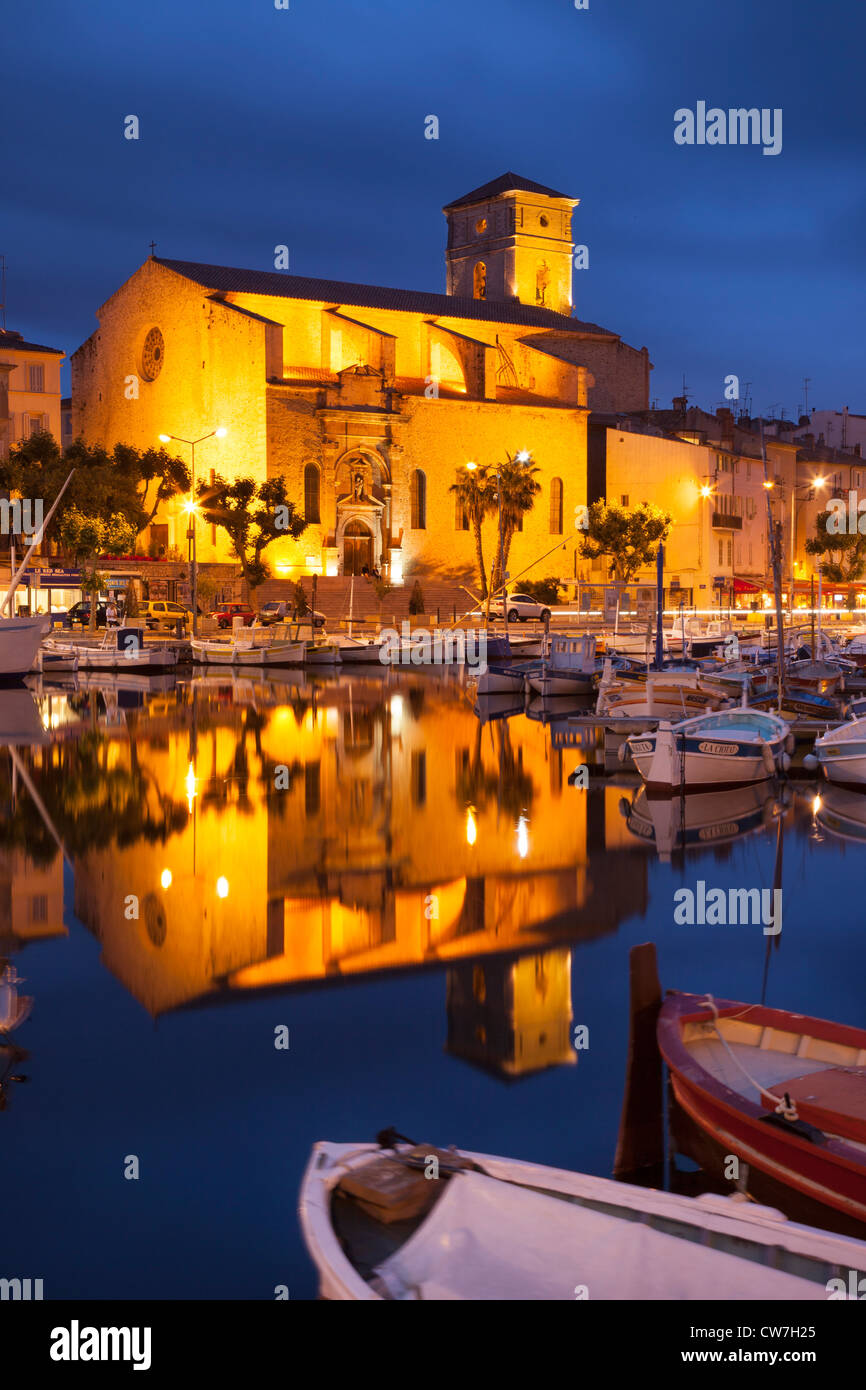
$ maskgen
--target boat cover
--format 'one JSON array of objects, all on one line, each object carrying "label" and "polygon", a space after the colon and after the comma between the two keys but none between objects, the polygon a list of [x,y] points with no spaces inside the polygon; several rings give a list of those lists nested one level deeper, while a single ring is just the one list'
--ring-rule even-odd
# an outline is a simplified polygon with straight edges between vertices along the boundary
[{"label": "boat cover", "polygon": [[375,1270],[393,1298],[416,1300],[700,1300],[704,1299],[797,1300],[827,1299],[825,1283],[807,1280],[645,1225],[478,1174],[454,1175],[429,1216],[404,1245]]}]

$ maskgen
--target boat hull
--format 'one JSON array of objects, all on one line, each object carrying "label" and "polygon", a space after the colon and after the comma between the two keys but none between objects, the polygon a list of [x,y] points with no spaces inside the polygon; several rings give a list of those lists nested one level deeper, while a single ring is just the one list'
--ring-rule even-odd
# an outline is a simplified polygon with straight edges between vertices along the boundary
[{"label": "boat hull", "polygon": [[31,618],[0,618],[0,682],[17,682],[34,669],[42,639],[48,629],[49,619],[45,616],[36,616]]}]

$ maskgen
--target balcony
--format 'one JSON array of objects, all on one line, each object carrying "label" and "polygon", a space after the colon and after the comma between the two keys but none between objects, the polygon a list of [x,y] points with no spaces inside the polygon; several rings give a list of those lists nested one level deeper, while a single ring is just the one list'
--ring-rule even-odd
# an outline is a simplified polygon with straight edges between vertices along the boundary
[{"label": "balcony", "polygon": [[711,523],[713,529],[719,530],[742,531],[743,527],[743,519],[741,516],[731,515],[713,511]]}]

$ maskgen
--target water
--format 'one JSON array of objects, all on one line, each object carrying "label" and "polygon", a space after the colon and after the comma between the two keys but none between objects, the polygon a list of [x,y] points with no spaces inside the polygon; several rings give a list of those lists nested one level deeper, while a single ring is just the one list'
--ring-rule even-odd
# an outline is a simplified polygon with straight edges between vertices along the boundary
[{"label": "water", "polygon": [[[34,1009],[13,1035],[29,1085],[7,1084],[0,1159],[4,1192],[0,1274],[44,1279],[45,1298],[271,1298],[280,1284],[295,1298],[314,1298],[317,1284],[297,1227],[297,1192],[311,1144],[319,1139],[367,1141],[389,1124],[413,1138],[610,1175],[626,1061],[628,948],[643,939],[657,942],[662,985],[749,1001],[768,1003],[865,1027],[862,826],[866,802],[825,788],[818,812],[805,782],[686,803],[687,852],[677,849],[683,807],[653,821],[635,777],[616,770],[586,727],[516,716],[480,722],[456,678],[375,670],[368,675],[275,683],[216,676],[121,689],[103,679],[78,692],[0,692],[1,955],[13,961]],[[677,925],[673,896],[678,887],[770,888],[781,849],[785,925],[777,944],[758,925]],[[588,1027],[589,1049],[574,1051],[574,1027]],[[589,788],[568,784],[578,765],[588,766]],[[289,1049],[274,1047],[278,1029],[289,1029]],[[123,1177],[135,1156],[139,1179]]]}]

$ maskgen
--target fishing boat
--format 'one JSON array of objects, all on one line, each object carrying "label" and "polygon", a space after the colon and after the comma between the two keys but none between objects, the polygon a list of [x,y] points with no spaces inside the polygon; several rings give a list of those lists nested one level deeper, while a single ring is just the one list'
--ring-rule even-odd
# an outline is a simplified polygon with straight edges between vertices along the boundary
[{"label": "fishing boat", "polygon": [[[801,691],[818,695],[831,696],[844,685],[844,674],[839,667],[824,661],[795,660],[787,663],[784,673],[784,686],[791,691]],[[755,694],[775,693],[777,682],[776,669],[768,667],[755,682]]]},{"label": "fishing boat", "polygon": [[714,848],[765,828],[773,822],[782,807],[771,782],[767,780],[731,790],[690,793],[680,797],[650,798],[642,786],[631,799],[623,797],[620,802],[620,811],[630,832],[645,843],[654,847],[665,863],[676,850]]},{"label": "fishing boat", "polygon": [[816,739],[814,749],[818,765],[828,780],[841,785],[866,786],[866,717],[861,716],[839,726]]},{"label": "fishing boat", "polygon": [[303,658],[304,666],[327,667],[335,667],[342,662],[341,649],[333,642],[322,642],[320,643],[307,643]]},{"label": "fishing boat", "polygon": [[39,651],[36,663],[36,670],[44,676],[50,676],[60,674],[74,673],[78,667],[78,656],[76,651],[62,652],[50,650],[42,646]]},{"label": "fishing boat", "polygon": [[599,691],[596,713],[618,718],[653,717],[682,719],[718,709],[730,702],[731,695],[729,691],[695,671],[665,671],[655,673],[648,673],[642,681],[627,680],[606,682],[603,678]]},{"label": "fishing boat", "polygon": [[225,639],[214,638],[210,639],[189,638],[193,661],[202,664],[211,664],[227,666],[249,666],[262,667],[299,665],[303,663],[308,644],[303,641],[294,641],[273,635],[273,628],[265,628],[252,635],[234,635]]},{"label": "fishing boat", "polygon": [[139,642],[127,646],[117,640],[117,633],[107,629],[102,643],[73,642],[52,638],[46,638],[42,648],[49,658],[58,657],[76,663],[75,669],[82,672],[87,671],[114,672],[127,671],[152,672],[173,670],[177,663],[177,653],[173,646],[165,644],[146,644]]},{"label": "fishing boat", "polygon": [[591,693],[602,664],[596,659],[596,639],[592,636],[573,636],[550,634],[547,639],[540,665],[527,673],[525,678],[527,686],[543,697]]},{"label": "fishing boat", "polygon": [[321,1298],[340,1301],[402,1301],[629,1300],[826,1300],[828,1279],[866,1270],[866,1243],[789,1222],[776,1210],[715,1194],[689,1197],[508,1158],[402,1142],[383,1133],[380,1144],[319,1142],[313,1146],[299,1194],[299,1219],[305,1243],[318,1272]]},{"label": "fishing boat", "polygon": [[661,1007],[657,1027],[658,1046],[667,1066],[676,1103],[714,1151],[734,1155],[775,1186],[789,1191],[835,1221],[866,1223],[866,1030],[779,1009],[669,991]]},{"label": "fishing boat", "polygon": [[773,714],[740,706],[704,715],[675,724],[663,719],[656,730],[629,735],[624,741],[621,751],[623,757],[630,755],[648,789],[669,792],[675,788],[730,787],[762,781],[787,767],[794,743],[786,722]]},{"label": "fishing boat", "polygon": [[528,676],[541,670],[541,661],[522,661],[506,665],[498,664],[488,665],[478,676],[476,690],[478,697],[500,694],[523,694]]},{"label": "fishing boat", "polygon": [[331,641],[338,647],[341,664],[377,664],[381,662],[381,656],[384,644],[381,640],[373,639],[361,639],[350,636],[337,635]]}]

